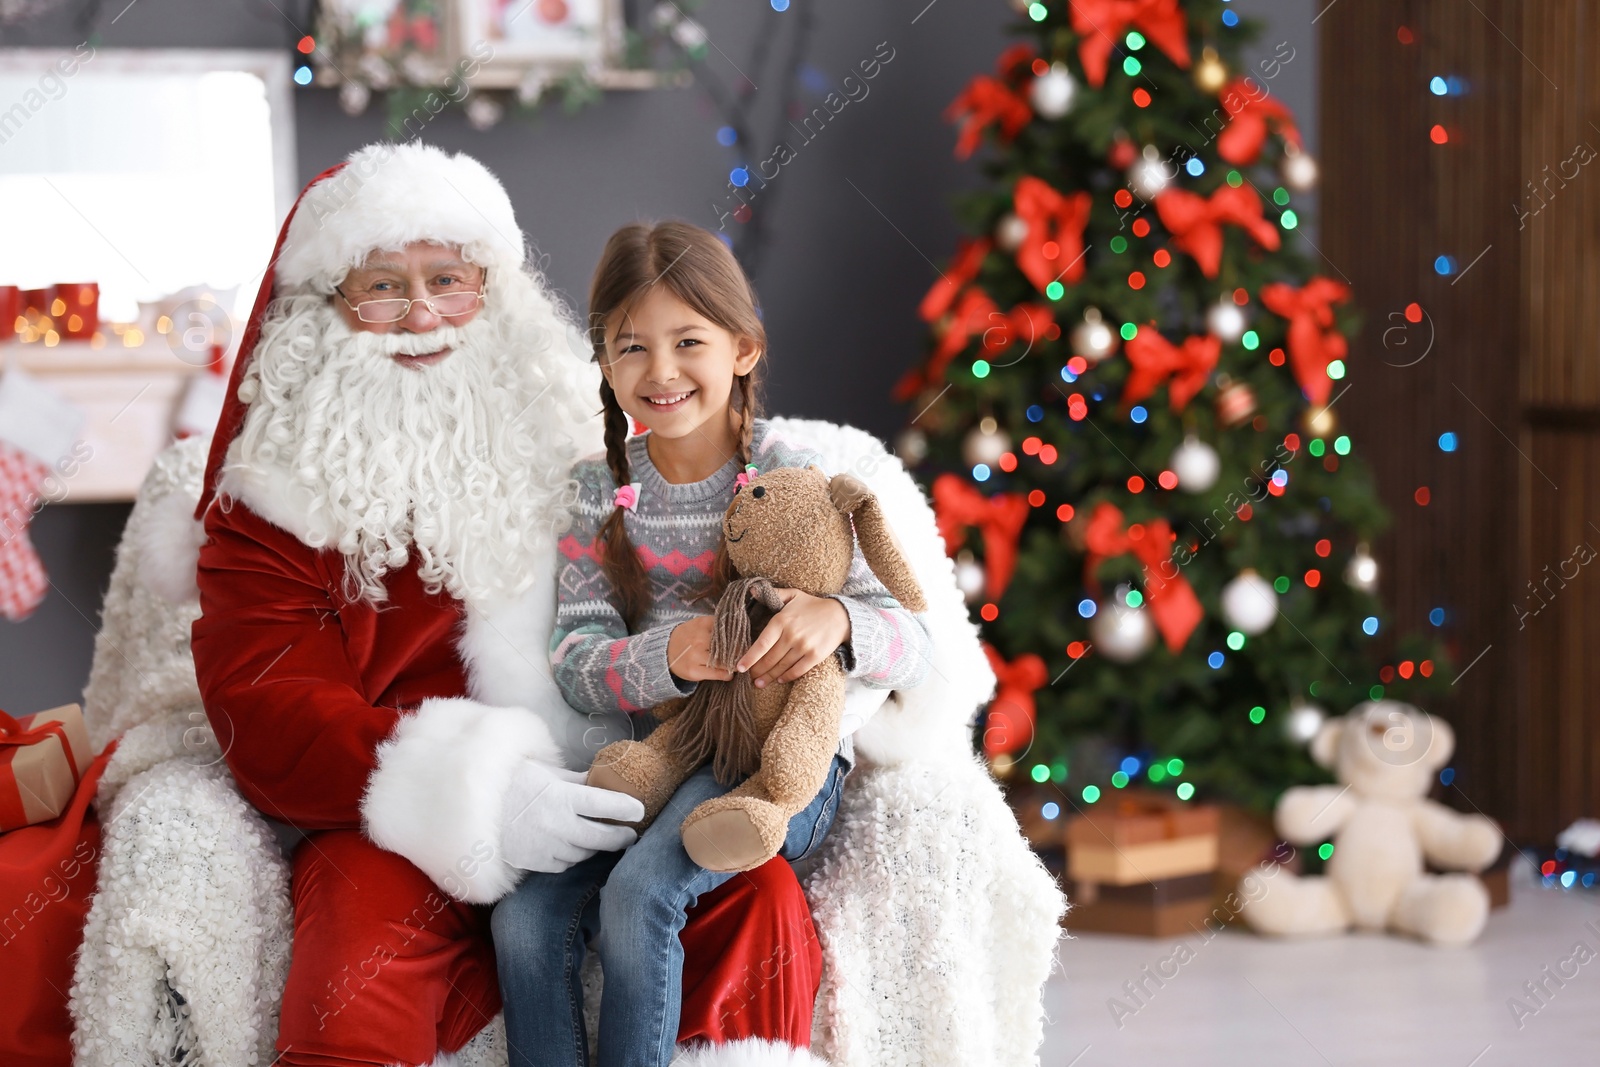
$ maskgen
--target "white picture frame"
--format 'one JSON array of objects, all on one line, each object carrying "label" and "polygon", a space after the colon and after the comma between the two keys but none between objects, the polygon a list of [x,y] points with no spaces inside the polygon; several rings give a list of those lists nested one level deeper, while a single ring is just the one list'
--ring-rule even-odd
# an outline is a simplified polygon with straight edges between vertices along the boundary
[{"label": "white picture frame", "polygon": [[485,46],[493,51],[485,65],[490,68],[562,70],[578,67],[597,69],[614,61],[620,44],[622,17],[620,0],[456,0],[457,53],[481,55]]}]

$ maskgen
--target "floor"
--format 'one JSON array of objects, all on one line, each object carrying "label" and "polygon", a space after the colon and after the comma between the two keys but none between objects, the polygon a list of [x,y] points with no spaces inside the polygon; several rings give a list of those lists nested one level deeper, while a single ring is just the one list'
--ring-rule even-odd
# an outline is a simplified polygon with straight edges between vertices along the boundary
[{"label": "floor", "polygon": [[[1543,889],[1527,864],[1513,869],[1511,904],[1492,913],[1484,934],[1470,947],[1442,950],[1399,938],[1369,934],[1296,942],[1267,941],[1230,928],[1212,936],[1161,940],[1084,933],[1060,943],[1059,968],[1046,987],[1047,1024],[1042,1067],[1268,1065],[1273,1067],[1428,1064],[1443,1067],[1520,1067],[1548,1062],[1589,1063],[1600,1061],[1600,891]],[[1165,984],[1146,980],[1147,994],[1136,1000],[1122,988],[1148,966]],[[1523,986],[1542,979],[1549,992],[1535,1000]],[[1514,997],[1527,1007],[1518,1017],[1509,1006]]]}]

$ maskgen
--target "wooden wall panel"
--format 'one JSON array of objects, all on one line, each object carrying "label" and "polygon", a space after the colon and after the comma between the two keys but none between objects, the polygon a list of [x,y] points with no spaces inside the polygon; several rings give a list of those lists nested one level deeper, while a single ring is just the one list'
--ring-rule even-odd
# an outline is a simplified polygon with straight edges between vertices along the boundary
[{"label": "wooden wall panel", "polygon": [[1600,363],[1595,357],[1600,328],[1600,225],[1600,23],[1600,9],[1590,0],[1542,0],[1527,5],[1523,20],[1523,161],[1524,180],[1515,202],[1526,267],[1523,301],[1527,314],[1527,346],[1523,363],[1523,398],[1536,421],[1542,409],[1600,410]]},{"label": "wooden wall panel", "polygon": [[[1522,665],[1511,595],[1523,568],[1519,499],[1529,469],[1518,398],[1519,354],[1525,346],[1522,294],[1522,249],[1511,204],[1520,181],[1522,59],[1495,26],[1517,31],[1522,6],[1509,0],[1474,0],[1476,8],[1450,0],[1341,0],[1321,17],[1324,254],[1350,282],[1368,322],[1352,343],[1352,388],[1338,406],[1359,452],[1371,465],[1396,524],[1375,546],[1390,632],[1424,629],[1432,607],[1447,609],[1445,629],[1459,679],[1433,708],[1455,723],[1458,745],[1453,803],[1493,814],[1517,837],[1534,840],[1545,832],[1525,817],[1529,737],[1523,727]],[[1433,75],[1461,76],[1471,91],[1439,98],[1427,90]],[[1406,330],[1398,313],[1413,300],[1425,310],[1424,323]],[[1447,456],[1435,444],[1445,430],[1459,434],[1460,449]],[[1441,277],[1433,267],[1438,255],[1455,257],[1457,273]],[[1451,144],[1435,145],[1428,134],[1435,123],[1451,131]],[[1431,490],[1428,507],[1413,502],[1421,485]],[[1397,39],[1402,24],[1416,36],[1410,46]]]},{"label": "wooden wall panel", "polygon": [[1527,660],[1526,713],[1521,720],[1527,757],[1521,801],[1523,819],[1531,826],[1559,828],[1584,815],[1594,816],[1600,791],[1600,717],[1594,709],[1600,679],[1600,526],[1593,503],[1600,500],[1600,437],[1592,425],[1567,428],[1539,428],[1528,431],[1530,459],[1553,478],[1559,491],[1541,482],[1530,483],[1524,515],[1528,518],[1525,581],[1517,591],[1520,632]]}]

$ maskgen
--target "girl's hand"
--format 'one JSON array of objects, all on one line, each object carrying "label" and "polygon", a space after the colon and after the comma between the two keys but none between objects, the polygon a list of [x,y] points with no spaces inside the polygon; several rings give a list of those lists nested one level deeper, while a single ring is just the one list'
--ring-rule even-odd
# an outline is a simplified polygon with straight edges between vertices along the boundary
[{"label": "girl's hand", "polygon": [[819,598],[798,590],[783,589],[777,591],[786,604],[771,620],[735,667],[741,672],[751,672],[755,677],[754,685],[761,689],[771,682],[790,682],[796,680],[836,651],[850,636],[849,616],[842,604],[832,598]]},{"label": "girl's hand", "polygon": [[668,653],[670,673],[683,680],[693,682],[731,679],[732,672],[713,668],[710,664],[711,643],[715,625],[713,616],[705,615],[676,625],[669,636]]}]

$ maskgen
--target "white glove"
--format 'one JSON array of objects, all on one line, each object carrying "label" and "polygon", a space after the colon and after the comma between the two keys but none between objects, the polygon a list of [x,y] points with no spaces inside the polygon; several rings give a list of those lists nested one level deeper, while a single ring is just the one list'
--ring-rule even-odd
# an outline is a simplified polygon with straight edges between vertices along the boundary
[{"label": "white glove", "polygon": [[585,774],[527,758],[514,772],[504,802],[501,832],[503,857],[512,867],[555,874],[600,852],[623,849],[635,841],[638,834],[632,828],[596,821],[639,822],[645,817],[643,803],[621,792],[585,785]]},{"label": "white glove", "polygon": [[890,696],[891,690],[869,688],[857,679],[851,678],[846,683],[844,708],[841,716],[840,731],[841,740],[852,735],[866,724]]}]

